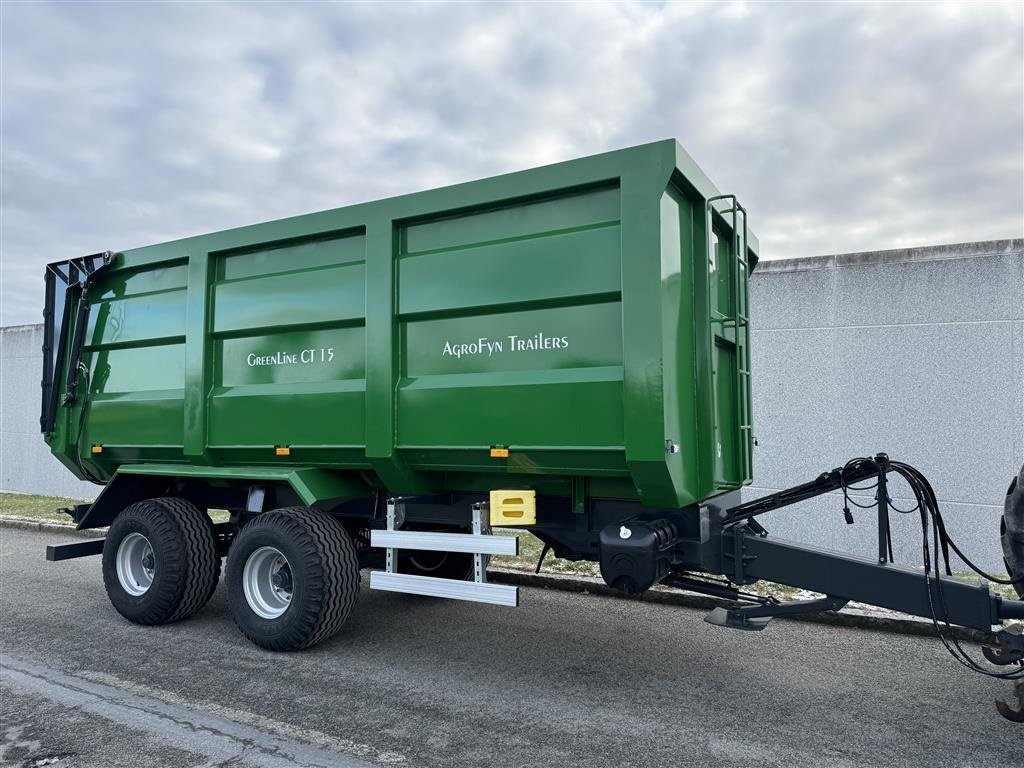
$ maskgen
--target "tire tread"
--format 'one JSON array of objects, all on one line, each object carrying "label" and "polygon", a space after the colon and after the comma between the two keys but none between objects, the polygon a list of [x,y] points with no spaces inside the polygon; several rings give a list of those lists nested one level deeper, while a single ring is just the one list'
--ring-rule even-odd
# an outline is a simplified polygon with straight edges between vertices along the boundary
[{"label": "tire tread", "polygon": [[211,517],[189,501],[174,497],[164,497],[155,502],[169,512],[177,524],[182,537],[185,563],[189,566],[185,570],[183,591],[177,608],[168,621],[176,621],[191,616],[206,604],[214,593],[220,576],[221,560],[216,551],[216,535]]}]

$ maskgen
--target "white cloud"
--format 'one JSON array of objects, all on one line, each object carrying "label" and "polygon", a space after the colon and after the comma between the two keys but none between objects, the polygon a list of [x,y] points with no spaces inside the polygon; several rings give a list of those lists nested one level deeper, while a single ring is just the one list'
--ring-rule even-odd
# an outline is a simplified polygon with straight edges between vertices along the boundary
[{"label": "white cloud", "polygon": [[1024,215],[1024,122],[1022,20],[1020,4],[501,4],[4,4],[2,12],[2,322],[35,322],[41,310],[41,267],[47,261],[108,249],[118,249],[485,176],[670,136],[678,137],[719,186],[742,196],[768,258],[1022,235]]}]

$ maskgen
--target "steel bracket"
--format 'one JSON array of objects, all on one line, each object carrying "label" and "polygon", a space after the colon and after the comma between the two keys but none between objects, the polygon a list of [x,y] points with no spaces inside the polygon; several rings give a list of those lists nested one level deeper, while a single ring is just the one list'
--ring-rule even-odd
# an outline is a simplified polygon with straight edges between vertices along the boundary
[{"label": "steel bracket", "polygon": [[1024,662],[1024,625],[1018,624],[996,633],[994,644],[982,646],[982,653],[988,661],[994,664],[1002,666]]}]

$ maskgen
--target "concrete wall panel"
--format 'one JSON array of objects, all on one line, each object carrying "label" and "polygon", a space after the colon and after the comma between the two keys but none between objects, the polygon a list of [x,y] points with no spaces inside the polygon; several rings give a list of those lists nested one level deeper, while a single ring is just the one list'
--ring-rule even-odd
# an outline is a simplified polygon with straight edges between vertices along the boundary
[{"label": "concrete wall panel", "polygon": [[[749,498],[806,481],[852,457],[883,451],[924,471],[934,485],[949,530],[981,566],[1003,569],[997,534],[1005,487],[1024,461],[1024,269],[1024,240],[1008,240],[914,249],[767,262],[753,276],[751,294],[754,420],[759,446],[755,448],[754,485],[743,496]],[[773,534],[873,557],[877,551],[877,530],[873,511],[855,509],[856,524],[843,524],[841,496],[830,496],[766,516],[765,524]],[[916,565],[922,560],[919,517],[893,515],[896,558]],[[897,506],[911,506],[905,498],[895,498]]]},{"label": "concrete wall panel", "polygon": [[758,486],[781,489],[790,485],[793,476],[812,478],[820,474],[822,462],[834,462],[838,460],[833,449],[836,409],[830,401],[835,364],[833,353],[835,331],[830,328],[754,331],[751,349],[754,433],[758,443],[754,451],[754,471]]},{"label": "concrete wall panel", "polygon": [[0,328],[0,439],[0,490],[58,496],[86,500],[95,498],[100,486],[80,481],[51,454],[39,431],[42,364],[42,325]]},{"label": "concrete wall panel", "polygon": [[835,291],[835,321],[837,326],[866,326],[913,323],[971,322],[1014,319],[1021,298],[1013,295],[1011,288],[1015,281],[1020,253],[1008,253],[999,248],[995,253],[956,258],[951,257],[890,262],[866,258],[844,265],[843,259],[837,259]]},{"label": "concrete wall panel", "polygon": [[[750,301],[751,319],[753,327],[760,330],[781,329],[825,328],[832,326],[834,309],[833,293],[836,275],[834,269],[824,269],[820,267],[831,260],[802,259],[790,263],[794,266],[785,272],[773,271],[774,279],[761,279],[758,268],[750,286]],[[769,269],[774,263],[764,263]]]},{"label": "concrete wall panel", "polygon": [[[1016,361],[1016,370],[1013,387],[1013,399],[1017,407],[1015,419],[1011,419],[1010,428],[1011,433],[1015,433],[1013,455],[1020,463],[1024,463],[1024,322],[1014,323],[1013,332],[1013,342],[1011,358]],[[1022,291],[1021,295],[1024,300],[1024,284],[1022,284]],[[1022,268],[1024,268],[1024,259],[1022,259]],[[1014,429],[1014,420],[1016,429]]]},{"label": "concrete wall panel", "polygon": [[834,393],[836,451],[846,456],[874,454],[881,451],[920,468],[931,480],[941,499],[969,503],[996,504],[1002,497],[1014,456],[1013,423],[1018,409],[1014,399],[1011,322],[914,325],[836,329],[837,355],[843,363]]}]

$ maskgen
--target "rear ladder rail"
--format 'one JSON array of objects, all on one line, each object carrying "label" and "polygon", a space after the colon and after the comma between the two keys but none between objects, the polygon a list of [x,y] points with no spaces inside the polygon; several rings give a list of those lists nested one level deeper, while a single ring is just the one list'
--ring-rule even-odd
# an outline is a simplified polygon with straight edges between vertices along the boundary
[{"label": "rear ladder rail", "polygon": [[[724,322],[734,326],[734,344],[736,348],[736,398],[737,418],[741,434],[740,447],[740,472],[744,480],[752,480],[752,418],[750,398],[751,392],[751,369],[749,339],[749,307],[747,279],[749,273],[747,212],[734,193],[710,197],[707,201],[707,228],[709,254],[713,246],[714,229],[713,224],[714,213],[724,216],[731,213],[731,226],[730,267],[732,280],[734,317]],[[713,206],[717,201],[732,201],[729,208],[719,211]],[[746,339],[741,332],[745,331]]]}]

